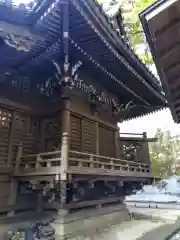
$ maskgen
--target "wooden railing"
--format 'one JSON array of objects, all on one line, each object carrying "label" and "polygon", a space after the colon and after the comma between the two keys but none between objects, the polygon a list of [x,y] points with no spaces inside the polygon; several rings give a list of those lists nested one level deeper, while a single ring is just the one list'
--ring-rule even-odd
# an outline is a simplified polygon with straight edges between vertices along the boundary
[{"label": "wooden railing", "polygon": [[104,156],[100,156],[93,154],[84,153],[82,152],[70,151],[69,155],[68,166],[72,167],[70,166],[81,168],[87,168],[94,169],[99,170],[97,169],[105,170],[118,171],[137,172],[149,172],[149,169],[148,164],[141,163],[130,161],[119,159],[106,157]]},{"label": "wooden railing", "polygon": [[61,151],[59,150],[55,151],[42,153],[36,154],[34,154],[26,155],[22,156],[19,164],[19,167],[22,167],[26,169],[31,168],[44,168],[60,166],[61,156]]},{"label": "wooden railing", "polygon": [[149,165],[145,163],[140,163],[138,162],[121,159],[112,158],[88,153],[73,151],[68,151],[67,139],[67,135],[65,133],[62,140],[62,146],[61,150],[52,151],[52,152],[43,153],[27,155],[23,155],[22,145],[19,146],[16,159],[15,170],[15,174],[24,173],[29,173],[33,172],[37,173],[50,174],[58,174],[62,175],[68,173],[86,174],[91,173],[96,174],[100,173],[101,174],[109,174],[113,173],[117,175],[125,172],[130,173],[149,173]]},{"label": "wooden railing", "polygon": [[[105,171],[121,172],[122,171],[130,172],[134,172],[148,173],[149,171],[148,165],[135,162],[101,156],[85,153],[73,151],[69,151],[68,168],[74,167],[77,168],[77,171],[83,171],[83,169],[89,169],[94,170],[95,173],[98,173],[99,169],[102,173],[103,169]],[[15,171],[16,173],[33,171],[38,172],[38,169],[44,170],[47,174],[53,173],[48,171],[49,168],[56,168],[56,173],[61,172],[61,152],[59,149],[58,151],[36,154],[26,155],[21,157],[20,161],[16,163]]]}]

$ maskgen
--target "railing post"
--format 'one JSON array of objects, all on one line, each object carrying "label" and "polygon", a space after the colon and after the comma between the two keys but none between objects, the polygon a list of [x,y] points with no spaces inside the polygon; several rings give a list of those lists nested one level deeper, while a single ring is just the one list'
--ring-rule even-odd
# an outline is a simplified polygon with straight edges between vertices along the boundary
[{"label": "railing post", "polygon": [[18,173],[20,164],[21,163],[21,159],[23,155],[23,147],[21,142],[18,147],[17,152],[15,166],[15,173]]},{"label": "railing post", "polygon": [[67,178],[68,162],[68,154],[69,150],[68,143],[68,133],[63,133],[62,141],[61,152],[61,157],[60,174],[60,193],[61,208],[62,206],[62,209],[66,202],[66,190]]},{"label": "railing post", "polygon": [[90,168],[93,168],[94,167],[94,163],[91,161],[94,161],[94,159],[92,155],[90,157]]},{"label": "railing post", "polygon": [[[36,159],[35,168],[39,168],[40,166],[40,162],[41,158],[40,154],[38,154]],[[47,165],[47,167],[48,167],[48,166]]]}]

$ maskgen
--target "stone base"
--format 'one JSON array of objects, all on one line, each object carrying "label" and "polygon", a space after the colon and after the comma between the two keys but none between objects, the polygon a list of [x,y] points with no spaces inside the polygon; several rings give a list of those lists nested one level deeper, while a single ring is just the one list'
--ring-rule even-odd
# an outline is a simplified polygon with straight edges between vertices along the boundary
[{"label": "stone base", "polygon": [[98,231],[100,231],[108,227],[113,224],[118,224],[122,221],[126,220],[130,220],[129,212],[127,210],[124,205],[120,204],[119,205],[99,208],[99,209],[82,210],[78,212],[74,213],[70,213],[64,216],[58,214],[55,220],[52,224],[56,231],[56,239],[67,239],[72,238],[77,236],[81,236],[92,235]]}]

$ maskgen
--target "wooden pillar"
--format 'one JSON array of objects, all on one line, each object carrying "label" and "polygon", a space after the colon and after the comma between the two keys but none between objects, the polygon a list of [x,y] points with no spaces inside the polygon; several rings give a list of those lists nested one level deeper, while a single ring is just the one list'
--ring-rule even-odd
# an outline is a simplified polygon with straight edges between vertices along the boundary
[{"label": "wooden pillar", "polygon": [[67,191],[66,187],[68,179],[67,173],[68,165],[69,146],[70,127],[70,101],[69,99],[65,99],[64,101],[63,99],[63,103],[62,116],[61,114],[62,120],[62,133],[61,152],[61,157],[60,176],[60,198],[61,208],[64,208],[64,206],[66,203],[66,195]]},{"label": "wooden pillar", "polygon": [[63,133],[67,133],[69,138],[70,134],[70,100],[63,100],[63,107],[61,115],[62,123],[62,135],[63,137]]},{"label": "wooden pillar", "polygon": [[67,133],[63,133],[62,141],[61,154],[61,158],[60,175],[60,198],[61,208],[64,208],[64,206],[66,203],[66,187],[68,179],[67,175],[68,165],[68,155],[69,151],[68,142],[68,135]]},{"label": "wooden pillar", "polygon": [[8,156],[7,165],[10,166],[12,165],[12,152],[13,148],[12,150],[13,137],[15,125],[15,117],[16,115],[15,110],[12,115],[12,120],[10,128],[9,139],[8,154]]},{"label": "wooden pillar", "polygon": [[[14,215],[14,211],[17,198],[18,190],[18,180],[14,177],[12,177],[10,187],[9,197],[8,201],[8,205],[10,208],[10,210],[8,214],[9,216],[13,216]],[[15,167],[14,172],[15,174],[18,173],[20,164],[21,158],[23,154],[23,150],[22,145],[21,143],[18,147],[17,151]]]},{"label": "wooden pillar", "polygon": [[23,148],[21,142],[18,147],[17,152],[15,166],[15,171],[14,169],[15,174],[18,173],[20,165],[21,159],[23,155]]},{"label": "wooden pillar", "polygon": [[95,128],[96,138],[96,146],[95,147],[96,155],[99,155],[99,124],[96,120],[95,124]]},{"label": "wooden pillar", "polygon": [[120,130],[118,126],[117,129],[115,133],[115,142],[116,154],[116,158],[119,159],[120,157]]},{"label": "wooden pillar", "polygon": [[10,185],[10,189],[8,203],[8,207],[10,208],[8,214],[8,216],[14,216],[15,212],[15,206],[17,198],[18,190],[18,180],[13,177],[12,177]]}]

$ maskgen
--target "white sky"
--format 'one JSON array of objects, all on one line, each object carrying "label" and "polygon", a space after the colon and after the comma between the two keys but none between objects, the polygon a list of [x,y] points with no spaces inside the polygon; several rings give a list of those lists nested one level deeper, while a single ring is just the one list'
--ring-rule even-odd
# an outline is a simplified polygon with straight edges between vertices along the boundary
[{"label": "white sky", "polygon": [[13,0],[13,3],[18,6],[21,2],[22,3],[26,4],[30,2],[32,0]]},{"label": "white sky", "polygon": [[129,121],[119,124],[120,130],[120,132],[133,133],[138,133],[147,132],[148,137],[154,137],[154,135],[156,132],[157,128],[161,128],[163,130],[170,130],[173,136],[180,133],[180,124],[175,124],[172,118],[171,113],[169,109],[166,109],[146,116],[141,118],[139,118]]}]

